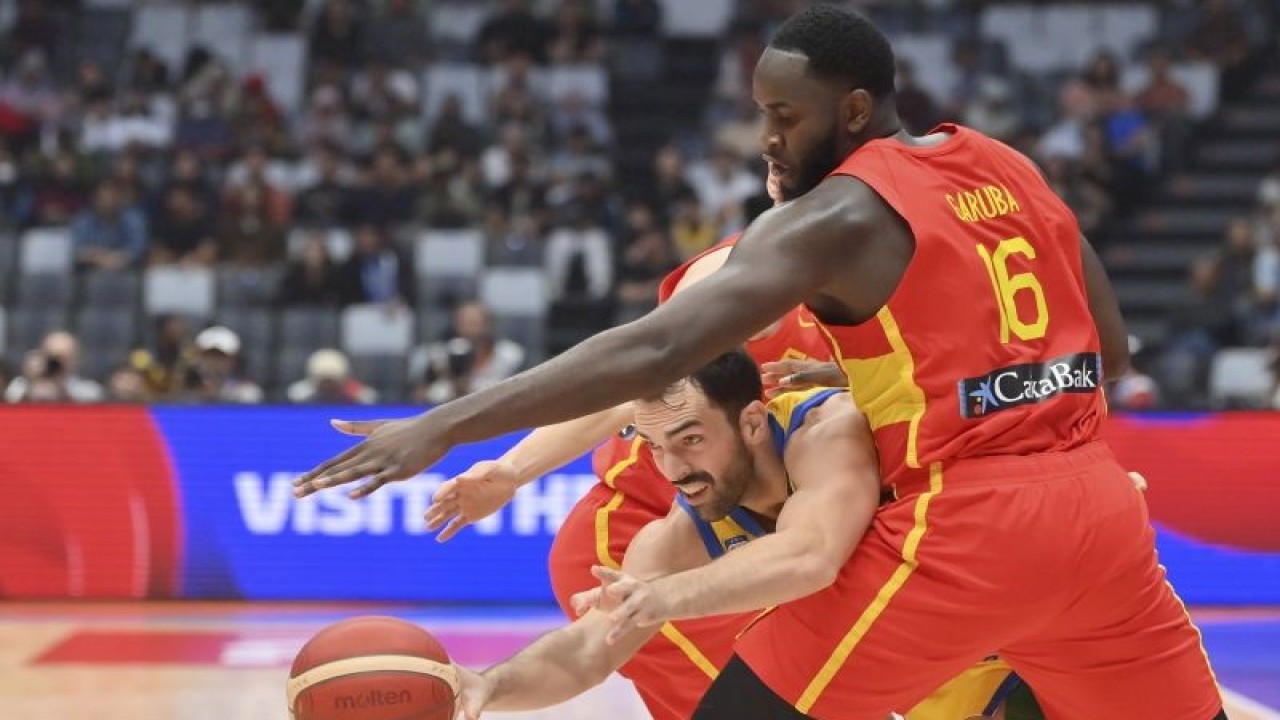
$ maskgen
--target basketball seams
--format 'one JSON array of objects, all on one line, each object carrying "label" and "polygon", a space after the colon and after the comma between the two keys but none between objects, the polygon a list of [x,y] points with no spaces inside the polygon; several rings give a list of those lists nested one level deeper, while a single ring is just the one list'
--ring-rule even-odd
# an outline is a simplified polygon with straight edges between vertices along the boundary
[{"label": "basketball seams", "polygon": [[290,679],[287,684],[287,697],[291,713],[298,697],[304,690],[337,678],[374,672],[406,672],[429,676],[445,682],[450,688],[452,694],[457,697],[459,686],[456,669],[452,664],[415,656],[390,654],[371,654],[335,660],[312,668]]}]

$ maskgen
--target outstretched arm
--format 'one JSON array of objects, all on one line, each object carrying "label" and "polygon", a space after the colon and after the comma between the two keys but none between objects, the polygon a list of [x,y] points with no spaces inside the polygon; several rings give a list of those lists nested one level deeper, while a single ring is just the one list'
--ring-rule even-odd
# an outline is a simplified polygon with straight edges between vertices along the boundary
[{"label": "outstretched arm", "polygon": [[489,388],[449,403],[408,422],[349,425],[349,431],[370,436],[366,441],[299,478],[299,495],[373,475],[373,481],[354,494],[361,497],[389,481],[407,478],[439,459],[451,446],[492,437],[526,427],[546,425],[589,414],[660,389],[745,340],[805,300],[818,295],[851,260],[885,212],[869,187],[848,178],[829,179],[809,194],[763,215],[750,227],[724,267],[641,319],[598,335],[550,361]]},{"label": "outstretched arm", "polygon": [[[478,675],[462,671],[462,706],[469,717],[478,717],[480,710],[513,711],[540,709],[564,702],[586,691],[603,681],[623,664],[659,630],[659,626],[636,628],[610,642],[606,641],[611,627],[607,618],[608,605],[587,612],[572,624],[547,634],[509,659]],[[705,562],[705,552],[699,558],[695,553],[701,549],[689,519],[673,514],[651,523],[640,531],[633,540],[623,564],[627,571],[641,577],[650,578],[683,569],[693,562]]]}]

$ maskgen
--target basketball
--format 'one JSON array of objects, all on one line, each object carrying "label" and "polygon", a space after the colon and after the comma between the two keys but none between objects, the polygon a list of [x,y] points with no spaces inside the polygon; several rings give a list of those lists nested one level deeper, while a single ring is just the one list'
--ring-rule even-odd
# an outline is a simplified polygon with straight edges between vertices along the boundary
[{"label": "basketball", "polygon": [[393,617],[371,616],[343,620],[324,628],[303,646],[293,662],[287,688],[290,715],[296,720],[395,720],[412,717],[416,720],[453,720],[458,677],[445,649],[429,632],[413,624]]}]

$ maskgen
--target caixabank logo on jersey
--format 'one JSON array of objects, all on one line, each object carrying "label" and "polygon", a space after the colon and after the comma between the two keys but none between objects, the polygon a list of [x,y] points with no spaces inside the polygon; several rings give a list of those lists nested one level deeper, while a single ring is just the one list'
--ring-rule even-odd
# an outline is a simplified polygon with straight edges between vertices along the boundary
[{"label": "caixabank logo on jersey", "polygon": [[980,418],[1002,410],[1041,402],[1064,393],[1091,393],[1099,391],[1102,382],[1100,357],[1097,353],[1087,352],[1063,356],[1047,362],[1022,364],[1004,367],[982,376],[962,379],[958,384],[961,412],[965,418]]}]

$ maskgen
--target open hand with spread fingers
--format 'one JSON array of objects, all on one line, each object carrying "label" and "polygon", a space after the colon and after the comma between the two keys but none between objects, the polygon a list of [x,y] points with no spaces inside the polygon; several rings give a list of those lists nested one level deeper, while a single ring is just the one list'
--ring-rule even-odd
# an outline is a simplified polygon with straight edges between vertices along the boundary
[{"label": "open hand with spread fingers", "polygon": [[437,461],[452,447],[445,437],[445,428],[428,413],[416,417],[398,420],[358,421],[333,420],[332,425],[341,432],[366,438],[362,442],[322,463],[296,480],[294,494],[300,499],[323,489],[351,483],[367,477],[372,480],[349,493],[352,498],[363,498],[389,482],[409,479]]},{"label": "open hand with spread fingers", "polygon": [[459,475],[443,483],[434,495],[432,503],[425,514],[426,526],[429,531],[441,530],[435,539],[440,542],[447,541],[468,525],[479,521],[495,513],[512,500],[519,485],[516,471],[508,464],[499,460],[478,462]]}]

